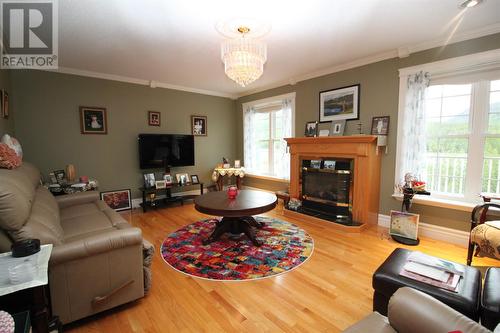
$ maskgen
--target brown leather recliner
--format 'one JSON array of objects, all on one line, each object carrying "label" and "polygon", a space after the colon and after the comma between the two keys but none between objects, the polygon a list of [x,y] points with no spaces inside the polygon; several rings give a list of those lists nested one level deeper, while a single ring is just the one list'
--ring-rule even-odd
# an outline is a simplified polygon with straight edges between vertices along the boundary
[{"label": "brown leather recliner", "polygon": [[84,192],[55,198],[46,188],[40,185],[40,172],[32,165],[25,163],[15,170],[0,169],[0,252],[10,251],[10,245],[15,241],[31,238],[40,239],[42,244],[54,244],[49,264],[49,281],[53,314],[58,316],[63,323],[68,323],[144,296],[142,237],[141,229],[130,226],[122,217],[100,200],[97,192]]},{"label": "brown leather recliner", "polygon": [[345,330],[344,333],[423,333],[465,332],[470,333],[487,333],[491,331],[472,320],[436,299],[426,294],[414,289],[408,287],[404,287],[397,290],[390,299],[388,307],[388,316],[386,317],[376,312],[374,312]]}]

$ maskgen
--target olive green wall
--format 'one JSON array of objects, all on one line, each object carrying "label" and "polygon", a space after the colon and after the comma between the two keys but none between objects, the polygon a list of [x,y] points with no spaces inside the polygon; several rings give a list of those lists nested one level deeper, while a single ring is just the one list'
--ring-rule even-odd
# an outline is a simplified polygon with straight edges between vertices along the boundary
[{"label": "olive green wall", "polygon": [[[14,129],[14,119],[13,115],[14,109],[10,100],[10,104],[9,109],[10,110],[9,114],[10,114],[9,118],[5,119],[0,115],[0,137],[7,133],[8,134],[13,135]],[[10,75],[11,70],[0,70],[0,89],[4,89],[9,93],[9,97],[12,98],[11,90]]]},{"label": "olive green wall", "polygon": [[[139,133],[154,133],[191,134],[191,115],[207,115],[208,137],[195,137],[195,167],[173,168],[171,173],[184,172],[198,175],[202,181],[208,183],[214,166],[221,161],[223,156],[233,160],[236,154],[235,101],[225,98],[160,88],[152,88],[128,83],[41,71],[11,71],[11,82],[16,109],[15,116],[15,130],[25,152],[25,159],[37,165],[45,176],[52,170],[63,169],[68,164],[75,164],[78,175],[86,175],[99,181],[101,190],[107,190],[129,188],[133,190],[142,185],[142,172],[139,168],[137,137]],[[108,135],[80,135],[79,106],[95,106],[107,108]],[[161,127],[147,126],[147,110],[161,111]],[[133,197],[139,196],[138,192],[134,190]]]},{"label": "olive green wall", "polygon": [[[390,209],[400,209],[400,203],[391,197],[393,191],[395,172],[396,137],[397,121],[399,78],[397,69],[406,67],[498,48],[500,47],[500,33],[479,38],[412,54],[406,58],[395,58],[347,70],[300,82],[295,85],[288,85],[240,98],[237,102],[237,118],[238,133],[242,133],[242,103],[291,92],[296,92],[296,136],[303,136],[304,128],[307,121],[319,120],[319,92],[322,91],[355,84],[361,84],[360,101],[360,121],[347,121],[346,135],[357,133],[356,125],[361,121],[364,134],[369,134],[372,116],[390,115],[390,131],[388,141],[388,154],[383,156],[382,163],[380,198],[380,206],[379,210],[381,214],[389,214]],[[468,213],[433,207],[414,205],[413,211],[421,215],[421,221],[432,224],[463,230],[467,230],[469,217]],[[238,145],[238,155],[243,158],[243,139],[240,134]],[[328,129],[328,124],[321,124],[320,129]]]}]

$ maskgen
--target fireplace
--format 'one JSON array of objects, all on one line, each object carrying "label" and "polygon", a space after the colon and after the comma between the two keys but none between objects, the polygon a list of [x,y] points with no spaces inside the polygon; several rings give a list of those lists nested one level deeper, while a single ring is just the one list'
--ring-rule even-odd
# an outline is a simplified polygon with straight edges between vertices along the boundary
[{"label": "fireplace", "polygon": [[302,160],[302,206],[300,210],[302,213],[346,225],[356,225],[352,218],[352,197],[354,161],[351,159],[342,159],[323,158],[315,160]]},{"label": "fireplace", "polygon": [[290,152],[290,197],[301,201],[302,205],[298,211],[292,210],[298,206],[293,205],[291,209],[284,209],[284,215],[317,223],[328,221],[336,228],[348,232],[361,232],[367,224],[377,224],[379,208],[380,176],[380,154],[377,149],[377,136],[363,135],[359,136],[286,138]]}]

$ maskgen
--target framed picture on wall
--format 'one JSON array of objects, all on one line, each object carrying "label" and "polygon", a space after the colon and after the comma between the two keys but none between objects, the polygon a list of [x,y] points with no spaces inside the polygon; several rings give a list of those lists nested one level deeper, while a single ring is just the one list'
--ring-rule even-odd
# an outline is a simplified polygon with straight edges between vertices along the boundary
[{"label": "framed picture on wall", "polygon": [[116,211],[128,210],[132,208],[131,201],[131,194],[130,189],[123,189],[125,190],[108,191],[104,192],[100,192],[100,196],[103,201],[109,206]]},{"label": "framed picture on wall", "polygon": [[197,136],[207,136],[207,118],[206,116],[202,116],[193,115],[191,118],[192,131],[192,135]]},{"label": "framed picture on wall", "polygon": [[148,125],[151,126],[161,126],[161,113],[156,111],[148,111]]},{"label": "framed picture on wall", "polygon": [[340,120],[352,120],[359,119],[360,84],[354,85],[331,90],[320,92],[320,105],[319,116],[320,122],[326,122]]},{"label": "framed picture on wall", "polygon": [[90,107],[80,106],[80,116],[81,134],[107,134],[107,122],[106,109],[98,107]]}]

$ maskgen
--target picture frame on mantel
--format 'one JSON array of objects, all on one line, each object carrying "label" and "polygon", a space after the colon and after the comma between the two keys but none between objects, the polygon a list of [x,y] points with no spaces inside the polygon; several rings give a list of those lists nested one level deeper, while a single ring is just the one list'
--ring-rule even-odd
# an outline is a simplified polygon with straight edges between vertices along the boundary
[{"label": "picture frame on mantel", "polygon": [[330,90],[320,92],[319,97],[320,106],[319,113],[319,119],[321,123],[342,120],[359,120],[360,88],[360,84],[355,84],[357,85],[348,86]]},{"label": "picture frame on mantel", "polygon": [[310,121],[312,122],[307,122],[305,126],[305,133],[304,133],[306,137],[317,137],[318,135],[318,122],[316,121]]},{"label": "picture frame on mantel", "polygon": [[390,116],[377,116],[372,118],[372,122],[371,133],[373,135],[383,136],[387,136],[389,132],[389,130]]}]

